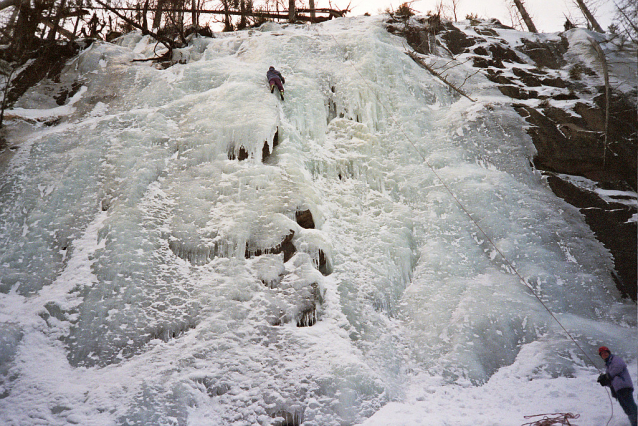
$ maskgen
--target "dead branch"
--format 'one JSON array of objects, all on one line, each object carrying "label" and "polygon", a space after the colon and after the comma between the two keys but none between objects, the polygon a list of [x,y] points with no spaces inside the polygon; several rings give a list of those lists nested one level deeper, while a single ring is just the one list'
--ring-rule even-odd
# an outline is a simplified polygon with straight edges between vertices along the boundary
[{"label": "dead branch", "polygon": [[[456,62],[456,58],[452,58],[452,59],[441,66],[434,69],[438,70],[443,69],[448,65],[451,63]],[[405,43],[404,46],[405,48]]]},{"label": "dead branch", "polygon": [[169,50],[160,56],[152,57],[153,58],[138,59],[134,59],[131,61],[136,62],[143,62],[154,61],[161,62],[168,61],[172,58],[172,52],[173,51]]},{"label": "dead branch", "polygon": [[[469,58],[462,62],[458,62],[455,58],[454,60],[449,62],[439,69],[443,68],[440,72],[441,74],[450,70],[461,65],[463,65],[468,62],[472,60],[474,58]],[[446,66],[452,62],[457,62],[453,65],[448,67]]]},{"label": "dead branch", "polygon": [[405,53],[407,53],[416,63],[422,67],[427,70],[436,77],[442,81],[454,90],[463,96],[467,98],[473,102],[477,101],[470,97],[463,91],[450,82],[443,76],[428,65],[420,58],[414,53],[409,51]]},{"label": "dead branch", "polygon": [[[638,27],[633,21],[619,5],[614,1],[614,5],[615,5],[617,10],[624,18],[625,23],[629,25],[633,30],[634,34],[638,33]],[[633,40],[631,41],[637,42],[638,40],[628,31],[629,37]]]},{"label": "dead branch", "polygon": [[163,44],[168,50],[165,54],[160,57],[153,58],[143,60],[165,60],[166,57],[170,58],[172,51],[175,46],[175,42],[168,38],[160,35],[139,24],[125,15],[121,13],[116,9],[104,3],[100,0],[94,0],[99,4],[107,10],[113,13],[128,24],[142,31],[142,35],[149,35],[159,42]]},{"label": "dead branch", "polygon": [[53,30],[55,29],[56,33],[58,33],[65,37],[69,40],[72,41],[75,39],[75,35],[62,27],[58,26],[50,20],[46,18],[42,20],[42,23],[48,27]]},{"label": "dead branch", "polygon": [[481,71],[480,69],[475,72],[469,75],[465,78],[463,82],[459,87],[459,89],[463,87],[463,86],[467,81],[470,78],[479,73],[481,73]]}]

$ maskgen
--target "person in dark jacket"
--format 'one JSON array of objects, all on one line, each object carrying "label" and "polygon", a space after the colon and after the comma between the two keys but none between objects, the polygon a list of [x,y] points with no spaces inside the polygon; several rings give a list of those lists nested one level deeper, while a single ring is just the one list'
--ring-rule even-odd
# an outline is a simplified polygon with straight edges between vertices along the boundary
[{"label": "person in dark jacket", "polygon": [[267,72],[267,78],[269,82],[270,86],[271,93],[273,93],[275,87],[277,87],[283,100],[284,89],[283,85],[285,82],[285,80],[281,73],[271,66]]},{"label": "person in dark jacket", "polygon": [[637,426],[637,421],[638,409],[633,397],[633,384],[626,365],[623,359],[618,356],[612,354],[606,346],[599,347],[599,354],[604,361],[606,366],[606,373],[599,375],[598,382],[603,386],[610,386],[613,397],[617,399],[624,411],[628,416],[632,426]]}]

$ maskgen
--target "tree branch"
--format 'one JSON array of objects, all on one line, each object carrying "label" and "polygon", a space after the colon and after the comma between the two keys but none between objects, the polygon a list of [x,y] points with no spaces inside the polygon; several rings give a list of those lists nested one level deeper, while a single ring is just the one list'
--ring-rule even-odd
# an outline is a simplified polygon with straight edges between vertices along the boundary
[{"label": "tree branch", "polygon": [[[113,13],[128,24],[142,31],[142,35],[149,35],[159,42],[166,46],[170,54],[175,46],[175,42],[167,37],[161,36],[145,27],[139,24],[125,15],[121,13],[117,9],[110,6],[100,0],[94,0],[99,4],[107,10]],[[163,59],[166,57],[166,53],[160,57],[152,59]]]},{"label": "tree branch", "polygon": [[428,65],[413,52],[406,52],[416,63],[427,70],[446,84],[460,94],[473,102],[477,101],[468,96],[465,92],[461,90],[451,83],[443,76]]}]

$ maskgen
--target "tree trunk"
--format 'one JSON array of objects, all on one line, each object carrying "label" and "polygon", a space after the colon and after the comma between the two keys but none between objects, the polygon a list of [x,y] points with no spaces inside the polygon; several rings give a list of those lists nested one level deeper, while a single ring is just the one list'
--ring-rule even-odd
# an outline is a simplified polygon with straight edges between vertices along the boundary
[{"label": "tree trunk", "polygon": [[48,41],[54,41],[55,34],[59,34],[71,41],[73,41],[75,38],[74,34],[59,25],[56,27],[55,23],[48,20],[43,20],[42,22],[44,26],[49,28],[50,30],[48,37]]},{"label": "tree trunk", "polygon": [[225,16],[224,19],[224,27],[223,31],[233,31],[233,27],[230,16],[230,9],[229,0],[222,0],[222,2],[224,9]]},{"label": "tree trunk", "polygon": [[[81,17],[82,16],[78,15],[76,21],[74,25],[73,32],[73,37],[75,38],[77,34],[77,31],[78,27]],[[80,2],[78,8],[78,9],[82,9],[83,5],[83,0],[80,0]]]},{"label": "tree trunk", "polygon": [[238,29],[242,29],[246,28],[247,24],[247,12],[246,7],[245,0],[241,0],[240,3],[240,22],[238,28]]},{"label": "tree trunk", "polygon": [[48,36],[48,41],[54,41],[60,27],[60,22],[62,18],[62,14],[66,3],[66,0],[62,0],[58,8],[58,11],[55,17],[51,21],[53,25],[51,30]]},{"label": "tree trunk", "polygon": [[315,7],[315,3],[314,0],[309,0],[309,6],[310,10],[311,22],[314,23],[316,19]]},{"label": "tree trunk", "polygon": [[148,11],[149,7],[149,0],[146,0],[142,14],[141,19],[142,30],[143,32],[144,33],[148,31],[147,16]]},{"label": "tree trunk", "polygon": [[[54,1],[48,3],[49,8],[48,9],[48,13],[45,18],[44,16],[44,12],[41,16],[42,16],[42,20],[47,20],[51,21],[53,15],[54,5],[55,7]],[[44,25],[42,27],[41,34],[41,38],[44,39],[45,32],[48,26]]]},{"label": "tree trunk", "polygon": [[530,32],[536,33],[538,32],[531,18],[527,12],[523,4],[522,0],[513,0],[515,5],[517,8],[521,16],[527,27]]},{"label": "tree trunk", "polygon": [[297,20],[296,19],[295,0],[289,0],[289,22],[293,23]]},{"label": "tree trunk", "polygon": [[15,27],[12,48],[13,52],[23,52],[29,50],[34,46],[36,39],[37,26],[42,16],[42,9],[32,9],[29,1],[21,1],[19,7],[19,15]]},{"label": "tree trunk", "polygon": [[11,71],[6,75],[7,81],[6,85],[2,91],[3,97],[2,101],[0,104],[0,130],[3,126],[4,114],[7,107],[8,96],[11,86],[11,80],[15,71],[16,66],[12,66]]},{"label": "tree trunk", "polygon": [[587,20],[595,31],[600,33],[604,33],[603,29],[600,26],[596,20],[593,15],[589,10],[584,1],[585,0],[575,0],[578,6]]},{"label": "tree trunk", "polygon": [[157,9],[155,13],[153,23],[151,27],[155,29],[160,27],[163,10],[166,0],[157,0]]},{"label": "tree trunk", "polygon": [[192,0],[192,25],[194,28],[198,28],[198,21],[197,4],[197,0]]}]

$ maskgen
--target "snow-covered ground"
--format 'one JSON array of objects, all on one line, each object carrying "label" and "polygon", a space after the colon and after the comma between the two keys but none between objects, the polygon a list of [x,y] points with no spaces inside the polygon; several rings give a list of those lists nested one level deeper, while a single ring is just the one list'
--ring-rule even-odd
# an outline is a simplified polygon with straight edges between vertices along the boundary
[{"label": "snow-covered ground", "polygon": [[[576,209],[554,196],[530,162],[535,150],[510,102],[481,74],[472,75],[464,87],[476,102],[460,97],[406,56],[403,40],[384,31],[379,17],[359,17],[310,26],[265,25],[259,29],[198,39],[179,53],[183,62],[164,70],[131,59],[151,56],[155,45],[139,35],[127,35],[116,45],[96,42],[69,65],[65,73],[83,84],[65,107],[49,108],[36,87],[9,114],[14,120],[62,117],[57,126],[36,125],[12,145],[15,152],[0,172],[0,423],[10,425],[369,425],[521,425],[527,415],[561,412],[581,414],[573,424],[591,426],[609,425],[628,425],[625,415],[595,382],[601,363],[595,348],[604,343],[627,360],[636,379],[636,304],[621,300],[611,277],[612,258],[595,238]],[[286,102],[269,93],[264,73],[273,64],[286,76]],[[285,262],[282,254],[259,254],[280,244],[290,233],[297,254]],[[302,228],[295,220],[296,212],[311,211],[315,229]],[[461,82],[472,72],[467,64],[448,71],[450,80]],[[549,308],[586,353],[573,343],[540,302]],[[497,244],[497,252],[476,224]],[[526,286],[513,272],[511,265],[525,278]],[[308,312],[318,321],[307,326]],[[510,30],[503,38],[516,43]]]}]

